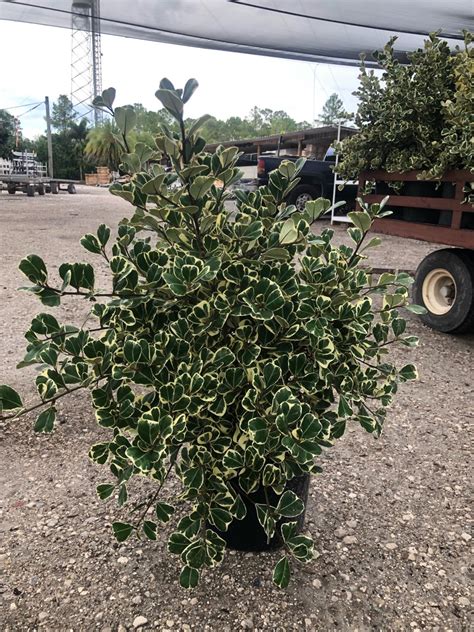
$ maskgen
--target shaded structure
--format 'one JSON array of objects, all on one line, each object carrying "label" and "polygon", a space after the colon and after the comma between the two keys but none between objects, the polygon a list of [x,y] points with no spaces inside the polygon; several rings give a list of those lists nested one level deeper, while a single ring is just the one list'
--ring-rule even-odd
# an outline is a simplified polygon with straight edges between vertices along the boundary
[{"label": "shaded structure", "polygon": [[[399,36],[394,45],[398,57],[403,60],[407,53],[423,45],[423,41],[430,32],[439,31],[452,47],[462,42],[462,29],[474,30],[474,19],[471,0],[393,0],[389,3],[378,0],[317,2],[313,0],[185,0],[163,1],[151,0],[101,0],[100,16],[102,33],[181,45],[317,62],[353,65],[358,65],[360,52],[367,54],[367,65],[377,65],[371,56],[372,51],[382,48],[394,33]],[[5,2],[0,0],[0,18],[59,26],[69,28],[73,11],[70,0],[22,0]]]},{"label": "shaded structure", "polygon": [[[318,160],[322,160],[333,141],[337,140],[338,128],[334,126],[323,126],[325,127],[312,128],[298,131],[255,138],[244,139],[208,144],[205,148],[212,153],[220,144],[225,147],[236,146],[244,153],[239,164],[256,164],[258,155],[270,152],[280,155],[304,156]],[[341,126],[341,139],[354,134],[358,131],[352,127]]]}]

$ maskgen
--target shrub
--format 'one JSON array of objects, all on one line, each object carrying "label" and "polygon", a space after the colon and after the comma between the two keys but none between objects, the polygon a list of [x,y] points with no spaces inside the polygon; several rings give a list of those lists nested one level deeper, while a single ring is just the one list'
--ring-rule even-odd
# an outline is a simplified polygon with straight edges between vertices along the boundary
[{"label": "shrub", "polygon": [[474,89],[473,80],[474,50],[471,45],[473,35],[465,31],[465,47],[452,53],[447,43],[433,34],[425,42],[424,47],[408,55],[409,63],[403,65],[396,57],[392,46],[396,38],[392,38],[382,51],[373,53],[383,71],[382,78],[377,77],[373,70],[368,71],[362,59],[359,89],[354,93],[359,99],[359,105],[354,122],[359,129],[358,134],[343,140],[339,148],[342,154],[337,171],[347,180],[357,179],[361,171],[381,169],[391,172],[402,172],[410,170],[422,170],[421,178],[438,178],[450,169],[474,169],[473,132],[474,104]]},{"label": "shrub", "polygon": [[[239,192],[235,217],[226,208],[227,188],[239,178],[237,149],[219,147],[214,155],[206,153],[198,130],[205,117],[185,131],[182,108],[198,84],[191,79],[181,91],[164,79],[156,95],[179,123],[179,135],[164,127],[154,149],[140,144],[123,157],[123,169],[131,175],[130,183],[112,185],[111,192],[129,201],[135,209],[132,219],[121,221],[115,240],[105,225],[80,240],[85,249],[108,262],[111,284],[106,292],[96,287],[93,267],[87,263],[66,263],[59,267],[60,284],[55,283],[39,255],[29,255],[19,265],[32,285],[26,288],[51,308],[69,296],[89,299],[94,323],[89,330],[59,323],[52,314],[37,314],[26,334],[28,345],[23,365],[36,364],[43,369],[35,380],[41,403],[26,408],[17,392],[9,386],[1,386],[0,401],[7,418],[43,407],[34,427],[37,432],[53,431],[58,399],[80,389],[89,389],[98,424],[110,432],[108,439],[90,447],[91,460],[108,467],[112,481],[98,485],[97,494],[104,500],[116,494],[120,506],[126,503],[139,508],[133,521],[113,523],[114,535],[122,542],[134,533],[155,540],[161,524],[170,521],[175,508],[160,497],[169,474],[174,470],[183,487],[179,499],[188,509],[169,538],[169,550],[182,558],[181,585],[195,587],[203,567],[216,565],[223,559],[225,543],[218,533],[246,514],[244,499],[259,488],[278,494],[279,502],[258,504],[258,519],[270,539],[280,518],[291,519],[301,514],[305,505],[285,484],[297,475],[319,471],[315,459],[343,435],[349,421],[359,422],[366,431],[379,435],[397,384],[416,377],[415,368],[410,364],[398,369],[386,360],[390,344],[416,345],[416,338],[406,335],[400,308],[407,305],[410,278],[404,273],[375,275],[361,267],[366,249],[379,244],[379,238],[366,239],[372,220],[385,214],[379,204],[350,215],[354,226],[348,230],[354,246],[333,246],[333,231],[326,229],[314,236],[310,225],[330,207],[327,199],[308,202],[304,214],[285,204],[285,197],[296,185],[304,160],[284,161],[270,176],[268,185],[255,192]],[[312,539],[298,534],[295,521],[281,526],[286,552],[275,567],[274,581],[286,587],[290,573],[288,557],[304,563],[312,558]],[[125,145],[134,121],[133,108],[113,108],[114,91],[108,89],[96,103],[114,114]],[[150,495],[133,503],[128,500],[128,485],[134,476],[149,478]],[[170,172],[159,162],[165,155],[172,164]],[[372,295],[381,295],[374,305]]]}]

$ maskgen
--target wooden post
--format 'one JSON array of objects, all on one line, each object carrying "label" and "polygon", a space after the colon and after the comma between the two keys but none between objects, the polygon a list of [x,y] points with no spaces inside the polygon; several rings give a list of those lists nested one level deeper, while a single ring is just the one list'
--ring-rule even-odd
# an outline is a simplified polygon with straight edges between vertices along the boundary
[{"label": "wooden post", "polygon": [[51,124],[50,115],[49,98],[47,95],[45,98],[46,121],[47,129],[47,136],[48,158],[48,176],[53,179],[53,156],[52,145]]}]

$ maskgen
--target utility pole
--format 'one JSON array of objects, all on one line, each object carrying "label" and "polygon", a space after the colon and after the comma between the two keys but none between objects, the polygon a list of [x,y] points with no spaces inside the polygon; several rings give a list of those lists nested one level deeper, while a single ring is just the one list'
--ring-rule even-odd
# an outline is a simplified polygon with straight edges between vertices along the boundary
[{"label": "utility pole", "polygon": [[49,98],[47,95],[45,98],[46,121],[47,127],[47,136],[48,158],[48,174],[50,178],[53,178],[53,154],[52,145],[51,124],[50,115]]}]

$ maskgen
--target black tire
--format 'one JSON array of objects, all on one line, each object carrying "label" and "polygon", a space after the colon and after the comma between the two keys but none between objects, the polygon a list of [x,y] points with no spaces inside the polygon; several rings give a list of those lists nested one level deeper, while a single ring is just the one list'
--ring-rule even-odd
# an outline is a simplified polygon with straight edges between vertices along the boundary
[{"label": "black tire", "polygon": [[427,308],[427,313],[420,316],[423,322],[434,329],[443,333],[460,334],[474,331],[474,255],[472,251],[454,248],[435,251],[427,256],[420,264],[415,274],[415,280],[413,288],[414,302]]},{"label": "black tire", "polygon": [[14,195],[16,192],[16,187],[13,185],[9,184],[7,187],[8,194]]},{"label": "black tire", "polygon": [[35,193],[35,188],[33,184],[28,184],[26,187],[26,193],[28,197],[33,197]]},{"label": "black tire", "polygon": [[58,183],[54,181],[52,181],[50,185],[51,189],[51,193],[54,194],[58,194],[59,190]]},{"label": "black tire", "polygon": [[45,188],[44,184],[39,184],[37,188],[38,194],[41,196],[45,195]]},{"label": "black tire", "polygon": [[304,206],[307,201],[315,199],[321,196],[321,188],[316,186],[306,185],[299,185],[290,192],[287,199],[287,203],[295,205],[300,212],[304,211]]},{"label": "black tire", "polygon": [[74,184],[70,183],[67,188],[68,193],[71,194],[76,194],[76,189]]}]

